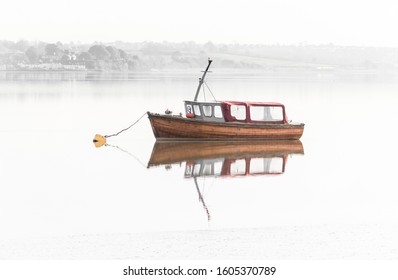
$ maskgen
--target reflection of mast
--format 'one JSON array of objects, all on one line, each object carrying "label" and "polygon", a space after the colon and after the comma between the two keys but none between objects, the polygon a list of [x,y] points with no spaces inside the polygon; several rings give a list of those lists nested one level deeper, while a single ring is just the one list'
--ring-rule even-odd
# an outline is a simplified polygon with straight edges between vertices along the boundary
[{"label": "reflection of mast", "polygon": [[197,183],[197,179],[196,177],[192,178],[194,179],[195,185],[198,192],[199,198],[199,199],[201,202],[207,214],[208,220],[209,222],[211,219],[211,217],[208,209],[205,203],[202,195],[199,189],[198,182]]}]

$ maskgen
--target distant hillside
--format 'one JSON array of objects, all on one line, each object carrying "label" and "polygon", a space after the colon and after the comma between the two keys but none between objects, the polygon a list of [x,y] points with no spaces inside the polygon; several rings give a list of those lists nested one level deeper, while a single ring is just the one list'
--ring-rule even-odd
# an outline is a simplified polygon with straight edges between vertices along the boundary
[{"label": "distant hillside", "polygon": [[192,42],[173,43],[169,42],[142,42],[132,43],[119,41],[108,43],[96,42],[92,44],[31,42],[23,41],[14,42],[6,41],[0,41],[0,65],[2,70],[21,70],[70,69],[112,71],[135,71],[150,70],[202,68],[207,58],[211,57],[220,68],[231,69],[248,69],[270,71],[322,71],[346,69],[398,71],[398,48],[348,47],[331,45],[255,45],[233,44],[214,44],[210,42],[203,44]]}]

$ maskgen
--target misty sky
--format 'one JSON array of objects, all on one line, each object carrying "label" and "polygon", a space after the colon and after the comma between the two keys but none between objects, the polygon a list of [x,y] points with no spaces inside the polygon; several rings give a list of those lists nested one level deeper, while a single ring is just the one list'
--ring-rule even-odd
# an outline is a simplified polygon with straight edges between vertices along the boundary
[{"label": "misty sky", "polygon": [[60,42],[78,41],[88,43],[96,41],[108,42],[117,40],[134,42],[147,41],[165,41],[176,42],[187,41],[223,43],[302,44],[325,44],[330,43],[342,45],[377,46],[398,47],[398,1],[388,0],[367,1],[341,0],[228,0],[141,0],[69,0],[65,1],[49,0],[0,0],[0,40],[40,40],[48,42]]}]

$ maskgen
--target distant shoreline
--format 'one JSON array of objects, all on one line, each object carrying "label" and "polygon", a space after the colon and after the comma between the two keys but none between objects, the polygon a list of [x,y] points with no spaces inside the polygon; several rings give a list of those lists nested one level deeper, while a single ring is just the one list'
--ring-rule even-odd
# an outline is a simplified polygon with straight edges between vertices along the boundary
[{"label": "distant shoreline", "polygon": [[[319,73],[324,74],[335,73],[358,74],[369,74],[398,73],[398,68],[391,68],[369,69],[365,68],[351,69],[340,68],[332,69],[320,69],[293,67],[286,67],[278,69],[263,69],[241,68],[219,68],[213,71],[213,75],[225,74],[228,73],[243,73],[286,74],[298,74]],[[130,70],[123,71],[117,70],[99,70],[95,69],[77,70],[25,70],[27,69],[21,70],[16,69],[12,70],[8,69],[0,69],[0,73],[36,73],[40,74],[47,73],[87,73],[132,74],[146,74],[150,73],[154,74],[159,73],[201,73],[201,68],[162,68],[154,69]]]},{"label": "distant shoreline", "polygon": [[255,45],[233,44],[214,44],[210,42],[203,44],[198,44],[193,42],[177,43],[164,42],[160,43],[151,42],[131,43],[123,42],[97,43],[92,45],[64,43],[59,42],[55,43],[40,42],[32,43],[24,41],[14,42],[0,41],[0,71],[91,71],[106,72],[167,71],[199,69],[203,69],[208,58],[214,59],[213,69],[226,69],[236,71],[243,70],[271,72],[278,71],[314,71],[318,72],[339,71],[370,71],[377,72],[384,71],[391,72],[398,71],[398,48],[355,47],[331,45]]}]

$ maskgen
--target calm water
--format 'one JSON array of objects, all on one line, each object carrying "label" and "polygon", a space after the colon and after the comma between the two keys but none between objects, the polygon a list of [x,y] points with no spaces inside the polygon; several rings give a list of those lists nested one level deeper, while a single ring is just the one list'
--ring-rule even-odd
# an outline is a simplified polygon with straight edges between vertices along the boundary
[{"label": "calm water", "polygon": [[[193,98],[200,72],[194,71],[189,73],[107,74],[98,76],[81,73],[52,74],[0,73],[0,220],[2,225],[0,240],[12,237],[58,236],[200,229],[259,228],[283,225],[366,224],[398,224],[398,181],[395,162],[398,156],[397,135],[398,80],[394,77],[342,74],[273,75],[232,73],[226,74],[211,74],[207,81],[217,99],[276,101],[286,104],[289,119],[307,124],[301,141],[305,155],[294,154],[288,155],[284,171],[278,175],[234,176],[215,176],[199,177],[195,180],[186,175],[186,162],[148,167],[155,141],[146,116],[131,129],[109,140],[110,146],[95,148],[92,142],[94,134],[112,134],[130,125],[147,111],[164,112],[167,108],[177,113],[183,111],[182,100]],[[280,159],[272,166],[271,171],[279,173]],[[237,163],[231,168],[238,171],[242,166]],[[259,169],[267,165],[262,159]],[[218,155],[217,162],[224,158]]]}]

